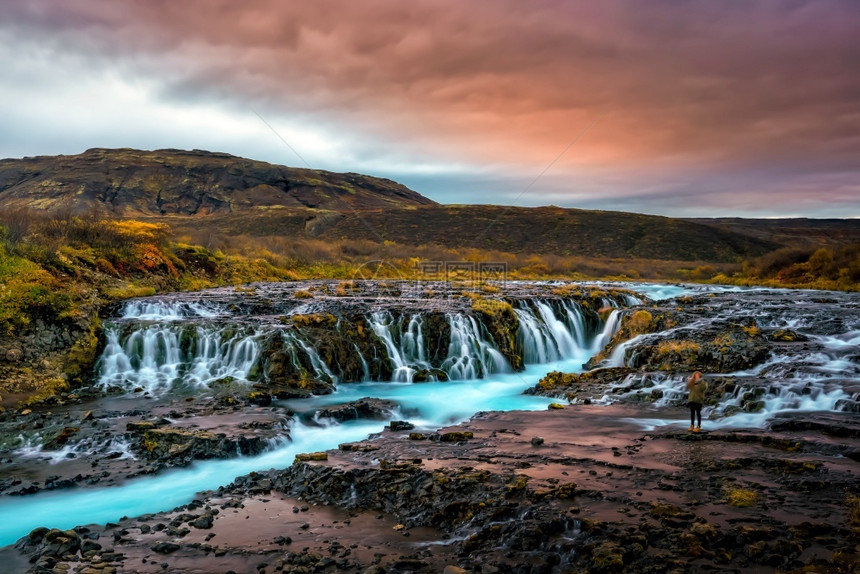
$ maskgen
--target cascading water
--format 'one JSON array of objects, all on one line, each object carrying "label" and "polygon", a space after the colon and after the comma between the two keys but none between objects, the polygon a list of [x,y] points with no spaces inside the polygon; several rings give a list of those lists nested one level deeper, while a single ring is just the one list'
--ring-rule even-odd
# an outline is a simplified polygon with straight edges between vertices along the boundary
[{"label": "cascading water", "polygon": [[[339,365],[324,361],[317,350],[316,341],[301,329],[270,323],[251,332],[247,327],[230,327],[230,321],[216,318],[230,316],[220,307],[210,304],[157,300],[126,303],[121,312],[122,319],[106,330],[106,347],[99,364],[99,385],[103,388],[115,386],[129,390],[140,388],[151,394],[161,394],[175,387],[205,389],[213,381],[227,377],[243,381],[262,372],[265,341],[274,337],[281,340],[293,376],[308,376],[332,382],[371,378],[368,360],[353,341],[349,343],[361,365],[361,375],[344,376]],[[386,310],[370,312],[363,318],[378,340],[378,356],[388,358],[393,382],[413,382],[419,373],[422,381],[447,380],[473,380],[514,370],[484,325],[474,315],[461,312],[447,312],[443,318],[447,325],[448,341],[438,341],[439,335],[434,334],[439,350],[430,353],[426,315],[420,312],[405,314]],[[589,353],[605,344],[617,328],[617,309],[613,309],[602,329],[591,333],[584,309],[574,301],[558,300],[535,300],[514,310],[520,323],[515,336],[525,364],[554,362]],[[605,307],[618,307],[615,301],[605,299]]]},{"label": "cascading water", "polygon": [[201,325],[191,328],[176,324],[157,325],[150,324],[134,330],[124,337],[118,327],[109,327],[106,331],[106,345],[98,366],[98,386],[105,388],[116,386],[129,390],[139,388],[152,394],[159,394],[178,385],[185,388],[202,388],[212,381],[226,377],[245,380],[258,359],[260,350],[256,335],[252,333],[236,333],[220,327]]},{"label": "cascading water", "polygon": [[533,306],[524,305],[514,310],[521,324],[516,337],[525,362],[542,364],[561,360],[586,353],[592,354],[594,347],[602,348],[601,340],[610,338],[618,329],[617,311],[613,310],[600,332],[590,333],[583,309],[577,303],[568,300],[552,301],[535,300]]},{"label": "cascading water", "polygon": [[210,318],[229,314],[225,310],[212,305],[197,302],[133,300],[126,303],[121,309],[120,316],[124,319],[132,319],[156,321],[166,321],[179,320],[191,317],[203,317]]},{"label": "cascading water", "polygon": [[398,319],[391,312],[373,312],[367,319],[373,331],[385,346],[393,371],[392,378],[393,382],[412,382],[417,370],[429,370],[433,367],[426,359],[423,337],[421,329],[422,321],[420,315],[413,315],[409,320],[405,329],[401,328],[402,318]]},{"label": "cascading water", "polygon": [[451,335],[448,354],[441,367],[448,375],[449,379],[458,380],[468,380],[482,378],[487,375],[497,373],[512,372],[509,363],[473,317],[461,315],[450,315],[448,319]]}]

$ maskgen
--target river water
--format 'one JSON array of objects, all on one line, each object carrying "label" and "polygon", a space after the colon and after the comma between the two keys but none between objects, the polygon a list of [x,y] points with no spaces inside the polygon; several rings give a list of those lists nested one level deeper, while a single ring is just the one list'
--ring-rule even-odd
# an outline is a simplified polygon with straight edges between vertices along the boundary
[{"label": "river water", "polygon": [[[533,319],[544,330],[541,336],[536,330],[529,344],[532,361],[521,373],[504,367],[472,327],[465,325],[454,330],[463,337],[448,350],[449,372],[465,376],[445,382],[432,381],[419,384],[406,382],[422,364],[421,350],[406,330],[392,338],[396,365],[394,381],[341,384],[333,394],[301,400],[275,402],[275,406],[298,412],[290,430],[291,440],[275,442],[270,450],[258,456],[196,462],[189,467],[139,478],[111,488],[75,488],[16,497],[0,496],[0,546],[10,544],[37,526],[69,528],[75,525],[116,521],[122,517],[164,511],[189,502],[197,492],[217,488],[248,472],[289,466],[297,453],[332,449],[341,443],[359,440],[381,430],[381,421],[352,421],[341,424],[307,419],[319,408],[367,397],[393,400],[401,406],[397,417],[414,423],[418,430],[430,430],[466,420],[478,411],[545,410],[551,399],[521,394],[549,371],[581,372],[583,364],[605,344],[617,324],[617,312],[589,334],[571,311],[556,311],[557,318],[537,307],[530,317],[519,316],[521,325]],[[201,337],[197,354],[209,359],[185,370],[181,377],[177,373],[178,358],[164,352],[165,340],[173,335],[165,325],[196,314],[201,317],[217,317],[219,310],[210,306],[190,306],[135,303],[122,309],[121,318],[143,320],[136,344],[121,340],[118,334],[112,334],[101,365],[102,383],[145,387],[149,393],[170,392],[170,381],[182,378],[186,384],[203,386],[206,381],[225,375],[242,377],[254,359],[254,331],[237,332],[228,345]],[[860,327],[854,309],[854,318],[832,333],[812,334],[817,350],[802,357],[806,367],[800,375],[784,376],[787,385],[764,396],[766,407],[759,413],[737,413],[708,423],[715,427],[761,427],[773,415],[793,410],[832,411],[838,402],[857,398],[853,390],[860,382],[857,350],[860,345]],[[656,301],[693,293],[780,293],[789,298],[790,293],[722,287],[632,284],[626,286]],[[799,330],[815,331],[799,304],[796,313],[772,319]],[[678,418],[657,415],[634,421],[644,429],[685,423]],[[664,404],[681,392],[682,380],[669,377],[657,383],[664,392]],[[798,358],[776,356],[757,370],[780,374],[781,366]],[[129,357],[132,348],[142,349],[149,344],[161,347],[160,359],[145,351],[136,359]],[[319,372],[329,366],[310,366]],[[384,327],[373,327],[381,337]]]}]

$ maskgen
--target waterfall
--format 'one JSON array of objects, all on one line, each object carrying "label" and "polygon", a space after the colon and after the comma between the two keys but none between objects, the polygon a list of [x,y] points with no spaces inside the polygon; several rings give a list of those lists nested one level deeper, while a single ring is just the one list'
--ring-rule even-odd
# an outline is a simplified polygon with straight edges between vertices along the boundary
[{"label": "waterfall", "polygon": [[591,348],[591,355],[595,354],[605,347],[610,341],[619,328],[622,312],[617,309],[613,309],[610,313],[605,322],[602,329],[596,338]]},{"label": "waterfall", "polygon": [[539,364],[562,360],[577,356],[592,355],[605,346],[617,330],[619,325],[620,311],[614,308],[599,333],[590,333],[585,313],[579,304],[568,299],[554,302],[535,300],[531,306],[525,304],[515,310],[520,323],[520,328],[517,334],[518,344],[526,363]]},{"label": "waterfall", "polygon": [[401,320],[396,319],[390,312],[373,312],[367,319],[369,325],[385,347],[393,370],[392,380],[396,382],[412,382],[415,374],[420,370],[428,370],[434,367],[426,360],[421,329],[423,322],[419,316],[411,316],[404,332],[401,328]]},{"label": "waterfall", "polygon": [[[375,336],[365,344],[350,340],[334,342],[359,355],[360,367],[346,375],[334,361],[343,359],[343,347],[333,355],[328,352],[322,358],[318,344],[307,331],[276,323],[264,324],[253,330],[212,303],[144,299],[126,303],[120,311],[121,317],[105,331],[105,348],[98,365],[99,385],[103,388],[117,386],[130,391],[140,388],[151,394],[161,394],[173,388],[206,389],[214,381],[228,376],[243,382],[266,371],[272,355],[268,346],[273,344],[283,352],[285,375],[307,376],[335,383],[345,379],[371,380],[373,355],[365,357],[361,350],[388,358],[394,382],[481,379],[493,374],[513,372],[513,368],[481,318],[467,312],[450,312],[431,321],[428,313],[405,313],[395,310],[372,311],[362,318]],[[620,312],[617,302],[607,297],[602,303],[613,308],[605,324],[596,322],[596,313],[571,300],[557,299],[522,301],[514,311],[519,321],[515,337],[516,352],[522,355],[524,364],[540,364],[589,356],[604,346],[617,329]],[[447,323],[446,336],[428,331],[439,319]],[[337,334],[350,332],[341,330],[338,322]]]},{"label": "waterfall", "polygon": [[124,303],[119,315],[124,319],[132,319],[156,321],[175,321],[193,317],[210,318],[226,314],[225,310],[203,303],[179,301],[145,300],[134,300]]},{"label": "waterfall", "polygon": [[119,327],[109,327],[106,331],[106,346],[98,365],[99,387],[119,386],[128,390],[139,387],[152,394],[158,394],[170,389],[175,385],[187,388],[203,387],[217,379],[227,377],[245,380],[259,357],[259,345],[254,334],[234,333],[226,329],[200,325],[193,329],[186,327],[170,324],[142,326],[123,338]]},{"label": "waterfall", "polygon": [[283,340],[289,350],[292,361],[292,365],[297,373],[301,373],[305,371],[300,357],[305,357],[314,373],[317,378],[331,382],[337,382],[338,378],[326,364],[312,345],[301,338],[295,330],[287,329],[282,332]]},{"label": "waterfall", "polygon": [[457,314],[448,316],[448,321],[451,331],[451,336],[446,359],[442,363],[441,368],[448,374],[449,378],[458,380],[482,378],[488,374],[508,372],[512,371],[508,362],[489,337],[478,324],[474,317]]}]

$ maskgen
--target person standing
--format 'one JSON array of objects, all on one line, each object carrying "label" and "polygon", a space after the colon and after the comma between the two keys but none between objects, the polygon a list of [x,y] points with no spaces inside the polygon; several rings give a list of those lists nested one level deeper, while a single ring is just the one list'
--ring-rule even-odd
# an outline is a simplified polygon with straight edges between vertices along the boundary
[{"label": "person standing", "polygon": [[708,385],[700,371],[695,371],[689,376],[686,386],[689,393],[688,400],[688,405],[690,409],[690,416],[691,424],[688,430],[696,433],[701,432],[702,409]]}]

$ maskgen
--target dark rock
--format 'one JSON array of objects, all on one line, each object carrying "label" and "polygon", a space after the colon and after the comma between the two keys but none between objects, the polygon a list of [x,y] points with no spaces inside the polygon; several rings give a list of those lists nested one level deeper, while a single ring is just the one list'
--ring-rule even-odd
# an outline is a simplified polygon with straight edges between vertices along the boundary
[{"label": "dark rock", "polygon": [[320,409],[316,414],[316,418],[327,418],[335,420],[339,422],[362,419],[381,420],[389,419],[399,406],[396,402],[390,400],[370,398],[369,397],[341,405]]},{"label": "dark rock", "polygon": [[414,424],[406,421],[390,421],[388,429],[392,431],[398,431],[411,430],[415,428]]},{"label": "dark rock", "polygon": [[80,427],[64,427],[60,432],[60,433],[50,440],[45,443],[44,448],[50,450],[54,450],[60,448],[68,443],[71,438],[80,431]]},{"label": "dark rock", "polygon": [[180,549],[180,545],[170,542],[166,542],[162,541],[157,543],[151,547],[152,551],[161,554],[169,554],[174,552]]}]

